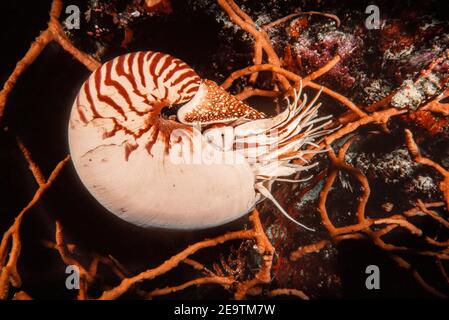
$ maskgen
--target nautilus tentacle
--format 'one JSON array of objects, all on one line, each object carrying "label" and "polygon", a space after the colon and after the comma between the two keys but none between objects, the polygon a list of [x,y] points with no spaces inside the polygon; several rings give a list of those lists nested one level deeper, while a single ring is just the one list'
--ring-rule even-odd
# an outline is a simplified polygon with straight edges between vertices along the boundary
[{"label": "nautilus tentacle", "polygon": [[[318,95],[308,104],[305,96],[301,101],[299,91],[284,112],[272,118],[265,118],[264,114],[244,104],[212,81],[202,79],[187,64],[169,55],[157,52],[139,52],[120,56],[105,63],[93,73],[83,85],[73,105],[69,125],[69,146],[75,168],[81,180],[90,192],[105,208],[126,221],[145,227],[149,226],[182,229],[195,229],[215,226],[234,220],[250,211],[257,202],[267,197],[290,219],[296,222],[277,202],[270,192],[272,184],[308,167],[290,163],[295,159],[301,159],[305,152],[302,148],[325,134],[323,118],[316,118],[319,105],[315,104]],[[179,107],[176,121],[162,117],[162,109],[175,105]]]}]

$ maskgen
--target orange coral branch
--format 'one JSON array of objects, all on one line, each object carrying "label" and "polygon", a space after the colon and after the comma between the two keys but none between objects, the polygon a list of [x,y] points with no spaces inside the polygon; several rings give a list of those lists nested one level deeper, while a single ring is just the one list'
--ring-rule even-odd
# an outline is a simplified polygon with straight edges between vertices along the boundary
[{"label": "orange coral branch", "polygon": [[309,300],[309,298],[303,291],[295,289],[275,289],[270,291],[269,295],[273,297],[276,296],[284,295],[291,296],[295,296],[301,299],[305,300]]},{"label": "orange coral branch", "polygon": [[[272,46],[269,40],[267,33],[263,30],[258,30],[257,27],[251,18],[242,10],[237,6],[233,0],[218,0],[217,2],[228,15],[231,20],[253,36],[256,44],[257,42],[267,54],[268,62],[276,66],[282,65],[278,56]],[[290,88],[289,82],[282,77],[278,77],[285,91]]]},{"label": "orange coral branch", "polygon": [[35,60],[46,46],[52,39],[51,31],[47,30],[42,32],[38,38],[31,44],[31,46],[25,55],[17,64],[15,68],[4,84],[2,89],[0,93],[0,120],[2,119],[8,96],[10,92],[13,88],[19,78],[23,73]]},{"label": "orange coral branch", "polygon": [[178,286],[168,287],[160,289],[156,289],[152,291],[148,294],[147,298],[152,298],[158,296],[165,295],[183,290],[189,287],[197,285],[212,284],[217,284],[221,285],[226,288],[228,288],[236,281],[230,277],[210,276],[212,277],[205,277],[197,279],[192,280]]},{"label": "orange coral branch", "polygon": [[262,71],[269,71],[280,74],[299,85],[300,80],[301,82],[301,77],[292,72],[289,71],[273,64],[262,64],[250,66],[240,70],[234,71],[221,85],[224,89],[228,89],[235,80],[243,76]]},{"label": "orange coral branch", "polygon": [[25,146],[20,139],[17,139],[17,141],[18,145],[28,164],[29,168],[33,175],[38,185],[41,186],[45,183],[45,179],[40,169],[34,161],[32,160],[31,155],[29,151]]},{"label": "orange coral branch", "polygon": [[53,37],[52,41],[53,40],[60,44],[63,49],[69,53],[76,59],[84,65],[92,72],[100,66],[100,62],[99,62],[89,55],[81,51],[74,46],[68,39],[59,22],[55,20],[52,20],[49,25],[49,29],[52,33]]},{"label": "orange coral branch", "polygon": [[236,300],[242,299],[246,296],[248,291],[257,286],[261,284],[265,284],[271,282],[271,270],[275,249],[271,243],[268,239],[264,231],[261,223],[259,217],[259,213],[255,208],[250,218],[254,225],[254,234],[257,244],[257,249],[259,253],[263,255],[262,258],[262,265],[259,271],[253,279],[237,284],[237,289],[234,296]]},{"label": "orange coral branch", "polygon": [[13,297],[13,300],[33,300],[31,296],[30,296],[24,291],[20,291],[16,293],[15,293]]},{"label": "orange coral branch", "polygon": [[432,160],[422,156],[410,130],[406,129],[405,132],[407,148],[408,148],[410,153],[416,162],[429,166],[433,168],[437,171],[443,176],[443,180],[440,184],[440,189],[442,192],[448,209],[449,211],[449,171],[444,168],[440,165]]},{"label": "orange coral branch", "polygon": [[[255,95],[259,96],[270,97],[274,97],[278,96],[281,92],[274,90],[264,90],[255,88],[247,87],[243,90],[243,91],[235,95],[238,99],[243,100]],[[257,73],[253,73],[253,75],[255,74]]]},{"label": "orange coral branch", "polygon": [[313,11],[309,11],[307,12],[293,13],[270,23],[266,24],[262,27],[264,30],[268,30],[274,27],[284,23],[292,19],[302,15],[318,15],[326,17],[332,19],[336,22],[336,26],[339,27],[341,23],[340,18],[339,20],[338,16],[332,14]]},{"label": "orange coral branch", "polygon": [[2,119],[7,101],[8,96],[18,79],[35,60],[47,45],[52,41],[56,41],[67,51],[92,71],[99,66],[99,62],[94,59],[85,53],[74,47],[67,38],[58,20],[59,18],[62,7],[62,0],[53,0],[50,12],[50,17],[47,29],[40,34],[32,44],[21,60],[17,63],[15,68],[4,84],[2,89],[0,92],[0,120]]},{"label": "orange coral branch", "polygon": [[393,109],[389,109],[379,112],[375,112],[369,115],[365,116],[358,120],[354,122],[349,123],[342,128],[336,131],[324,139],[326,145],[329,145],[336,140],[354,131],[360,127],[366,125],[370,123],[380,123],[378,124],[386,123],[391,117],[399,115],[408,111],[404,110],[400,110],[392,108]]},{"label": "orange coral branch", "polygon": [[103,293],[99,299],[104,300],[116,299],[126,292],[131,286],[144,280],[150,280],[169,271],[175,267],[186,258],[199,250],[217,245],[231,240],[240,239],[247,239],[251,238],[253,233],[250,231],[246,230],[242,231],[231,232],[213,239],[205,240],[201,241],[190,246],[181,252],[175,255],[154,269],[150,269],[130,278],[126,278],[116,287],[103,292]]},{"label": "orange coral branch", "polygon": [[439,222],[439,223],[447,228],[449,228],[449,221],[440,216],[434,211],[427,208],[421,200],[418,200],[417,204],[420,210],[424,213],[431,217],[435,220]]},{"label": "orange coral branch", "polygon": [[326,73],[330,70],[341,60],[340,56],[337,55],[322,67],[321,68],[305,77],[303,81],[305,86],[308,82],[313,80],[321,76]]},{"label": "orange coral branch", "polygon": [[364,117],[368,115],[364,112],[351,101],[347,98],[328,88],[310,81],[309,81],[305,83],[305,86],[311,87],[315,89],[320,90],[322,87],[323,92],[334,98],[341,103],[347,107],[352,111],[356,113],[359,117]]},{"label": "orange coral branch", "polygon": [[297,250],[293,251],[290,255],[290,260],[295,261],[299,260],[301,258],[305,255],[318,252],[323,248],[329,244],[329,240],[321,240],[319,242],[299,247]]},{"label": "orange coral branch", "polygon": [[418,283],[428,291],[434,295],[441,298],[447,298],[447,296],[428,284],[416,270],[412,269],[411,265],[406,261],[402,258],[396,255],[391,255],[393,260],[401,267],[411,272],[413,277],[415,278]]},{"label": "orange coral branch", "polygon": [[[68,155],[64,160],[60,161],[51,174],[45,183],[39,186],[32,199],[20,212],[11,226],[4,234],[0,246],[0,299],[4,299],[8,296],[9,283],[16,287],[20,286],[20,278],[17,272],[17,263],[20,253],[21,248],[20,229],[21,223],[24,216],[41,198],[44,193],[52,184],[57,177],[64,166],[68,161],[70,157]],[[12,245],[10,251],[8,260],[5,265],[6,253],[7,247],[12,240]]]},{"label": "orange coral branch", "polygon": [[90,274],[84,267],[84,266],[66,252],[64,243],[63,238],[63,229],[61,224],[56,220],[56,231],[55,235],[56,241],[56,245],[55,247],[59,253],[61,258],[66,265],[73,265],[77,266],[80,272],[80,287],[79,292],[78,299],[82,300],[86,298],[87,284],[86,282],[92,282],[93,278]]}]

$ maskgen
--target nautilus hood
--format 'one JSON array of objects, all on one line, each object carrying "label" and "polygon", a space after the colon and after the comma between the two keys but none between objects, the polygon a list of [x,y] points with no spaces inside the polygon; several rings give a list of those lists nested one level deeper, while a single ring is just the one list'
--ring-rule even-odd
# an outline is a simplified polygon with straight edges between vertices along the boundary
[{"label": "nautilus hood", "polygon": [[[318,96],[307,104],[305,96],[301,101],[298,93],[284,111],[277,116],[267,119],[264,114],[250,107],[227,92],[213,81],[202,79],[186,63],[169,55],[157,52],[138,52],[120,56],[105,63],[85,81],[73,105],[69,125],[69,146],[75,168],[82,182],[97,201],[112,213],[129,222],[144,227],[158,227],[180,229],[199,229],[220,225],[239,218],[251,210],[258,201],[267,197],[291,220],[300,225],[277,202],[269,191],[274,180],[305,170],[308,166],[294,165],[291,160],[301,158],[303,153],[300,149],[325,133],[323,118],[316,118],[319,105],[313,105]],[[181,104],[176,120],[164,118],[161,114],[162,108]]]}]

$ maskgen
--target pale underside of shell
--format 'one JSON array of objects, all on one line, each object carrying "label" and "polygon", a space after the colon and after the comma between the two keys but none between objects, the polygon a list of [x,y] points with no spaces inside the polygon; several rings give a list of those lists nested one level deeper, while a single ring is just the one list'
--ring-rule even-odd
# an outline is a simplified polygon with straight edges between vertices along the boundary
[{"label": "pale underside of shell", "polygon": [[[118,57],[106,63],[94,72],[84,84],[72,108],[69,126],[69,146],[75,168],[82,182],[97,201],[114,214],[131,223],[144,227],[157,227],[179,229],[199,229],[221,225],[241,217],[252,209],[257,202],[268,197],[292,220],[272,197],[269,191],[274,181],[306,169],[306,166],[294,165],[290,162],[301,157],[306,153],[300,149],[308,145],[313,145],[313,141],[328,131],[321,129],[328,123],[322,123],[323,118],[317,118],[318,105],[314,105],[315,100],[308,104],[297,95],[284,112],[271,119],[264,119],[264,115],[241,102],[210,80],[201,80],[197,74],[183,62],[166,54],[154,52],[139,52]],[[177,121],[162,118],[160,109],[173,104],[184,104],[178,111]],[[228,139],[210,141],[210,137],[217,134]],[[208,129],[202,130],[203,125],[209,125]]]},{"label": "pale underside of shell", "polygon": [[[165,154],[165,142],[158,141],[153,145],[150,157],[143,143],[125,159],[123,146],[119,144],[103,144],[92,151],[84,153],[88,148],[79,143],[96,131],[96,128],[85,128],[70,131],[70,144],[76,169],[86,187],[103,206],[124,220],[143,227],[149,226],[182,229],[194,229],[211,227],[229,222],[241,216],[250,210],[254,204],[255,195],[254,186],[254,176],[250,167],[243,158],[240,165],[210,164],[193,164],[188,161],[172,161],[176,148],[171,148],[169,154]],[[151,138],[149,133],[138,139],[144,142]],[[202,150],[212,147],[205,142]],[[192,153],[192,158],[197,156],[195,149]],[[187,141],[182,147],[188,146]]]}]

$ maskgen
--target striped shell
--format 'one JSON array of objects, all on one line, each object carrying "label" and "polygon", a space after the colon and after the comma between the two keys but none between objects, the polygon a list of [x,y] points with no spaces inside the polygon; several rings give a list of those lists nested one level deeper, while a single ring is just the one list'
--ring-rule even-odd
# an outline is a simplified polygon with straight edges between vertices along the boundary
[{"label": "striped shell", "polygon": [[[306,167],[290,164],[293,159],[300,158],[303,153],[300,148],[325,132],[321,129],[324,124],[314,128],[312,124],[322,119],[316,119],[317,106],[305,105],[305,99],[299,104],[299,95],[284,112],[270,119],[235,98],[212,81],[202,79],[184,62],[169,55],[157,52],[138,52],[120,56],[107,62],[93,72],[83,85],[73,105],[69,123],[69,146],[75,168],[82,182],[93,196],[107,209],[124,220],[143,227],[158,227],[180,229],[198,229],[220,225],[236,219],[250,211],[257,202],[266,197],[277,203],[269,192],[272,182],[282,176],[288,176]],[[181,104],[175,121],[161,115],[162,109]],[[232,159],[232,162],[220,161],[216,159]],[[201,159],[197,163],[191,159]]]}]

